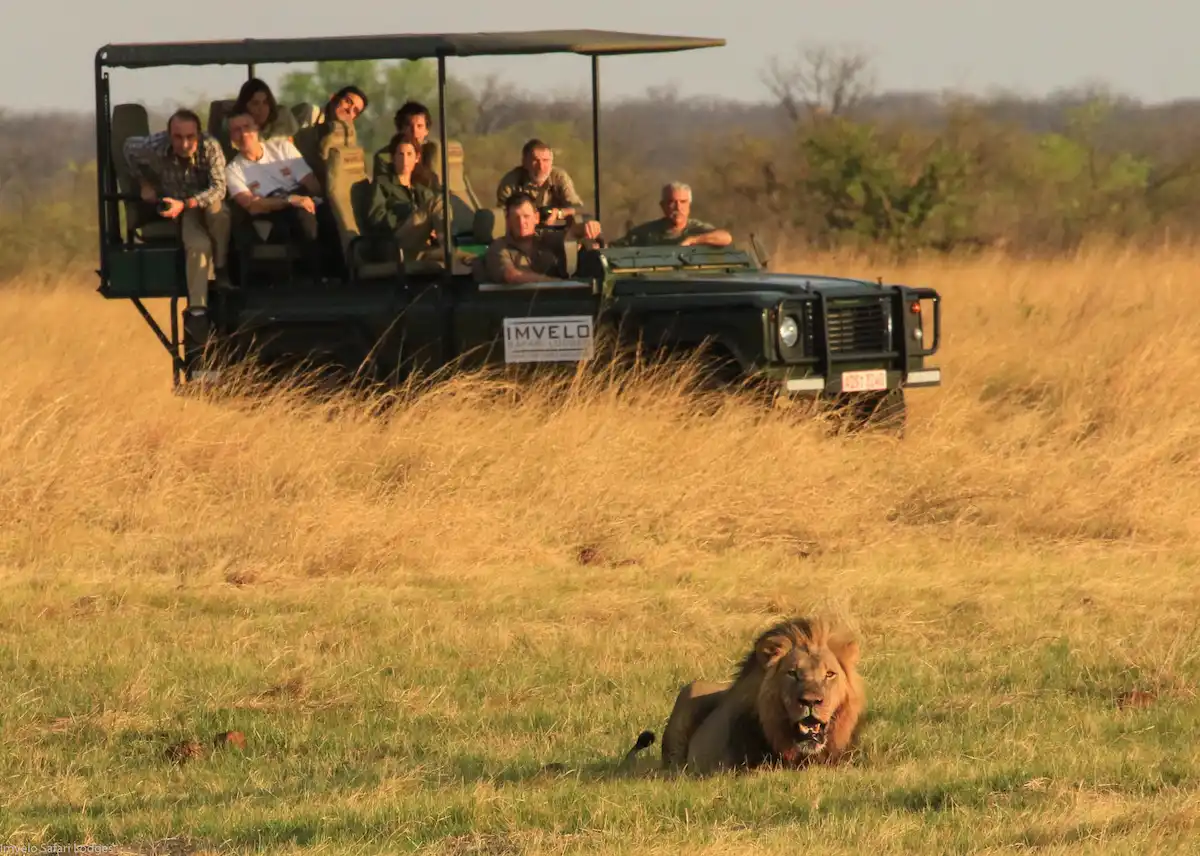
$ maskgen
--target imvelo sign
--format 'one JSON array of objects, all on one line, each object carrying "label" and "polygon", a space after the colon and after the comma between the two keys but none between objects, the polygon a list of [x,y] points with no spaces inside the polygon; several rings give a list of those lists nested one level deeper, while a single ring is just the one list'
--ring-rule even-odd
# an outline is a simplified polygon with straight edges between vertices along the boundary
[{"label": "imvelo sign", "polygon": [[575,361],[592,358],[594,346],[594,321],[590,315],[568,316],[505,318],[503,324],[505,359],[506,363],[553,362]]}]

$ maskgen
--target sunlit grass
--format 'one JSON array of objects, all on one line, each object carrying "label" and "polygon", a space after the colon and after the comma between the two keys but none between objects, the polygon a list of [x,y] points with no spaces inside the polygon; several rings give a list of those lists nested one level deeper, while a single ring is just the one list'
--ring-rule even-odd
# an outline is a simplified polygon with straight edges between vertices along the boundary
[{"label": "sunlit grass", "polygon": [[[426,852],[996,852],[1018,848],[1068,853],[1183,852],[1196,832],[1200,585],[1200,296],[1192,282],[1197,254],[1099,249],[1062,262],[933,260],[891,270],[850,258],[804,259],[803,269],[933,284],[945,297],[944,387],[911,393],[908,435],[831,435],[822,424],[733,402],[706,416],[669,380],[649,377],[620,396],[585,377],[558,395],[539,387],[515,397],[485,378],[456,378],[380,412],[368,402],[281,392],[244,399],[171,395],[168,359],[130,306],[106,303],[78,282],[0,293],[0,583],[0,730],[0,842],[118,843],[134,849],[175,837],[237,851]],[[870,709],[861,752],[847,769],[680,781],[649,776],[657,746],[630,777],[614,767],[640,729],[660,731],[679,683],[726,674],[755,633],[778,616],[823,609],[842,613],[861,633]],[[247,750],[219,750],[179,767],[165,758],[168,745],[243,730]],[[1153,694],[1146,708],[1120,705],[1131,689]]]}]

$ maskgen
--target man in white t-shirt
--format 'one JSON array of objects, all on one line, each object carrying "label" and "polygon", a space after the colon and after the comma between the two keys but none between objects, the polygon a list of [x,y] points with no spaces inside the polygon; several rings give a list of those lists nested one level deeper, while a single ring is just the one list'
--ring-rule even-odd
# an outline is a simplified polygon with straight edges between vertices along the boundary
[{"label": "man in white t-shirt", "polygon": [[237,205],[235,211],[249,216],[235,217],[235,233],[242,245],[260,238],[264,240],[278,227],[303,240],[313,272],[321,269],[317,209],[320,184],[299,151],[288,138],[280,138],[262,141],[254,117],[244,112],[228,116],[230,139],[238,153],[225,167],[228,194]]}]

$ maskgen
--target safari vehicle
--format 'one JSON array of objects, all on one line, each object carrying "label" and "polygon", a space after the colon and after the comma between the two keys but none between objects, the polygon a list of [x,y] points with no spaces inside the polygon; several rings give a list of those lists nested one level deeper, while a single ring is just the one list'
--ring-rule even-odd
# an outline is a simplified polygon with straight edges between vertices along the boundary
[{"label": "safari vehicle", "polygon": [[[178,229],[165,221],[140,223],[133,212],[138,197],[120,153],[126,137],[151,131],[141,105],[113,103],[108,68],[141,69],[178,65],[245,65],[253,77],[256,64],[344,60],[437,59],[439,152],[433,166],[442,178],[441,262],[433,265],[370,252],[370,240],[358,230],[371,189],[362,149],[349,142],[329,149],[324,194],[338,223],[341,252],[333,278],[296,271],[289,244],[255,246],[251,256],[230,261],[231,289],[210,292],[212,334],[228,360],[343,366],[358,375],[390,381],[448,366],[506,365],[534,371],[592,358],[601,339],[649,353],[701,350],[717,359],[719,384],[734,384],[751,377],[780,395],[850,396],[903,411],[903,388],[939,386],[941,369],[926,365],[940,338],[940,300],[936,290],[819,275],[771,273],[760,243],[751,239],[751,249],[665,246],[585,249],[567,241],[568,282],[517,286],[481,285],[471,273],[491,240],[504,234],[503,210],[480,205],[465,176],[462,148],[446,138],[446,62],[449,57],[570,53],[591,57],[594,205],[591,216],[602,220],[599,145],[600,57],[721,47],[725,40],[581,30],[453,34],[437,34],[106,45],[95,54],[100,254],[100,295],[132,302],[172,358],[174,385],[193,380],[202,366],[196,349],[181,332],[179,300],[187,295]],[[170,300],[169,332],[165,332],[142,302],[155,297]],[[214,102],[208,131],[219,130]],[[298,115],[311,114],[310,105],[298,105]]]}]

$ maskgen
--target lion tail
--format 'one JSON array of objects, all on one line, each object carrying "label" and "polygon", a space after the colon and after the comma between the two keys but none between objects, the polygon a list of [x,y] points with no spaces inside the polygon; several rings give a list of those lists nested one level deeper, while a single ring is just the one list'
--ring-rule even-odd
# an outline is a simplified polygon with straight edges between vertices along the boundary
[{"label": "lion tail", "polygon": [[653,745],[656,739],[656,735],[651,731],[647,730],[640,733],[631,749],[626,753],[622,765],[631,763],[637,754]]}]

